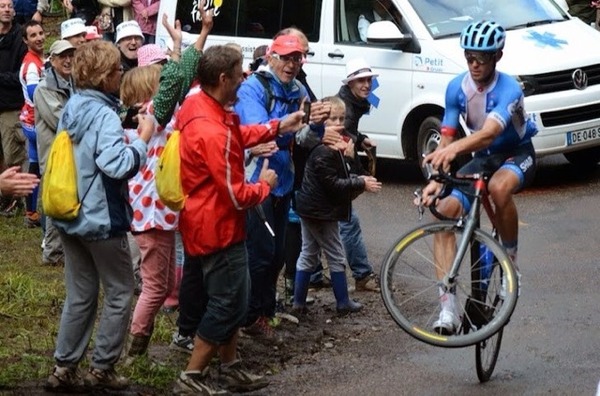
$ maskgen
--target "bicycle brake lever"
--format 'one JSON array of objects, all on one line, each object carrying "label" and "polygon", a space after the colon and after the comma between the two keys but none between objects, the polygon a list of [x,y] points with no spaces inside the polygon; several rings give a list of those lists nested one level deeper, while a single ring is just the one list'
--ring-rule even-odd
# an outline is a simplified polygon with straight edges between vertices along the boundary
[{"label": "bicycle brake lever", "polygon": [[417,198],[419,203],[418,206],[419,221],[421,221],[423,217],[425,209],[424,208],[422,194],[422,189],[418,189],[413,192],[413,195]]}]

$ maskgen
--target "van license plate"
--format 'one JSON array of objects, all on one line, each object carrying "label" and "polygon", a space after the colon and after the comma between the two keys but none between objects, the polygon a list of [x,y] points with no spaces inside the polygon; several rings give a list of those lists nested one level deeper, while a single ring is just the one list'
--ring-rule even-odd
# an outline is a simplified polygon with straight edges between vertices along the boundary
[{"label": "van license plate", "polygon": [[589,129],[581,130],[579,131],[567,132],[567,146],[575,145],[586,142],[591,140],[595,140],[600,138],[600,132],[599,128],[593,128]]}]

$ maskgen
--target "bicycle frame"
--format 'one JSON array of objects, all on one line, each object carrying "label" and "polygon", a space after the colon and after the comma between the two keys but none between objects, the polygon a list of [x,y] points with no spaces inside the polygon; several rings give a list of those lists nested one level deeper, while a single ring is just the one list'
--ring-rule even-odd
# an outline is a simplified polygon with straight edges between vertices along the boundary
[{"label": "bicycle frame", "polygon": [[465,215],[461,216],[457,221],[458,226],[464,225],[464,233],[457,247],[457,250],[450,270],[441,282],[444,290],[450,290],[455,284],[455,280],[458,275],[460,264],[468,249],[474,230],[480,226],[481,204],[495,229],[495,214],[493,209],[487,192],[486,181],[486,177],[482,174],[475,174],[468,177],[475,179],[474,186],[475,191],[474,198],[470,211]]}]

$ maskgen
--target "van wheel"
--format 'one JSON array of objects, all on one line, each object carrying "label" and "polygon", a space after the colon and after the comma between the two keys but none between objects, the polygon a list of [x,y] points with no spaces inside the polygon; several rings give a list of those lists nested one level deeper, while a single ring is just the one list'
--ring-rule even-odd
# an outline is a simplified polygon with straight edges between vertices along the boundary
[{"label": "van wheel", "polygon": [[[423,172],[423,175],[426,176],[423,170],[422,165],[423,154],[427,154],[435,150],[441,142],[441,120],[436,116],[430,116],[425,118],[421,124],[419,129],[417,141],[417,152],[419,165]],[[451,167],[451,171],[454,172],[468,162],[473,156],[466,154],[457,157]],[[462,138],[466,135],[460,127],[456,138]]]},{"label": "van wheel", "polygon": [[435,116],[429,116],[423,120],[419,128],[417,142],[417,154],[419,163],[421,166],[423,155],[435,151],[441,140],[441,120]]},{"label": "van wheel", "polygon": [[600,161],[600,146],[577,151],[573,152],[563,153],[564,157],[572,164],[577,167],[584,168],[594,168]]}]

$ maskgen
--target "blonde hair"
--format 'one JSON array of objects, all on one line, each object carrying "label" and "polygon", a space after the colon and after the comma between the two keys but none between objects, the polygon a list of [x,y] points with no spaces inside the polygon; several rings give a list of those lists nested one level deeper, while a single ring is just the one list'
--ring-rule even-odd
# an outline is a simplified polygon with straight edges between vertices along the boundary
[{"label": "blonde hair", "polygon": [[337,107],[342,109],[345,111],[346,106],[345,103],[340,97],[336,96],[329,96],[327,97],[323,97],[322,102],[330,102],[332,107]]},{"label": "blonde hair", "polygon": [[133,68],[124,75],[121,83],[120,96],[123,104],[130,107],[136,104],[149,101],[155,95],[158,90],[159,83],[162,66],[158,64],[151,65]]},{"label": "blonde hair", "polygon": [[120,65],[120,52],[112,43],[101,40],[95,40],[83,44],[75,51],[73,63],[73,69],[72,74],[76,87],[82,89],[90,89],[103,90],[107,80],[110,75],[119,69]]}]

